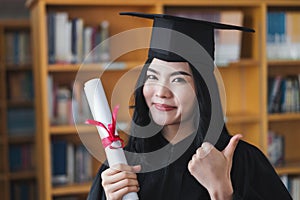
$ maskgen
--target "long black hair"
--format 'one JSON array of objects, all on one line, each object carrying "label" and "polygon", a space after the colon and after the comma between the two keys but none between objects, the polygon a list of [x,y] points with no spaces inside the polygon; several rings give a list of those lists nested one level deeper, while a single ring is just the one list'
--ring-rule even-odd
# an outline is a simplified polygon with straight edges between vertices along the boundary
[{"label": "long black hair", "polygon": [[[149,109],[146,103],[143,93],[143,87],[146,80],[147,72],[149,66],[154,58],[148,58],[142,69],[136,85],[134,96],[134,101],[135,103],[133,107],[134,108],[132,124],[131,125],[131,133],[130,137],[128,141],[127,149],[130,151],[140,152],[144,152],[144,138],[140,138],[141,134],[145,134],[145,130],[141,133],[140,129],[136,127],[145,127],[151,123],[151,119],[149,113]],[[195,126],[198,127],[197,132],[195,138],[195,143],[197,146],[201,146],[209,126],[211,117],[211,101],[209,91],[207,86],[204,80],[198,70],[192,65],[188,62],[192,72],[194,79],[195,89],[195,93],[197,98],[198,106],[195,106],[200,110],[195,110],[195,112],[201,113],[197,119],[198,124]],[[223,132],[224,130],[227,132],[226,126],[224,125]]]}]

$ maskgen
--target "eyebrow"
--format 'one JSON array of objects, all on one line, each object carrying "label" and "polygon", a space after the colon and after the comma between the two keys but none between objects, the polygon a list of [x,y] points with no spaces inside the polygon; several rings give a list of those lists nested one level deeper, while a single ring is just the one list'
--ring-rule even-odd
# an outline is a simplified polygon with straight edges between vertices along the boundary
[{"label": "eyebrow", "polygon": [[[169,76],[182,75],[190,76],[192,75],[184,71],[176,71],[170,74],[172,75]],[[150,71],[156,74],[158,74],[160,73],[155,70],[151,68],[148,68],[148,71]]]}]

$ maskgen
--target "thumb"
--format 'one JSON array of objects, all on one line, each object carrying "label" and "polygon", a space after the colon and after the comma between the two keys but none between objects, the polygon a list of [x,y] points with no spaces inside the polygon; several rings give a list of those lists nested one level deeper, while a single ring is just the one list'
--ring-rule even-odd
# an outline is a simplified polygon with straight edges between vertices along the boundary
[{"label": "thumb", "polygon": [[141,165],[134,165],[136,166],[132,166],[132,169],[134,173],[137,173],[141,171]]},{"label": "thumb", "polygon": [[242,135],[240,134],[236,134],[238,135],[234,135],[230,140],[230,141],[226,147],[223,151],[224,156],[228,158],[232,159],[234,152],[239,141],[242,137]]}]

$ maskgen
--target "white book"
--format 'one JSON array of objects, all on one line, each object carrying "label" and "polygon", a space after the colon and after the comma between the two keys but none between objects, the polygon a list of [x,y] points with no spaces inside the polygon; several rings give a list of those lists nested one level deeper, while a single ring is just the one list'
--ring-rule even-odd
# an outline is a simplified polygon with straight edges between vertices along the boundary
[{"label": "white book", "polygon": [[47,80],[48,85],[47,83],[48,100],[48,114],[50,121],[50,123],[53,123],[54,121],[54,105],[53,107],[54,102],[54,98],[53,93],[54,95],[53,88],[53,77],[52,75],[48,75]]},{"label": "white book", "polygon": [[69,21],[67,21],[64,34],[65,45],[64,48],[64,62],[67,63],[71,63],[72,59],[72,45],[71,47],[72,43],[72,23]]},{"label": "white book", "polygon": [[88,27],[84,28],[84,36],[83,40],[84,48],[83,46],[84,62],[87,63],[91,63],[92,61],[92,57],[93,56],[89,55],[92,49],[92,43],[91,41],[93,29],[92,27]]},{"label": "white book", "polygon": [[65,40],[68,23],[68,13],[64,12],[57,12],[55,16],[55,57],[55,61],[59,63],[61,63],[65,62],[66,52],[65,48],[66,50],[67,41]]},{"label": "white book", "polygon": [[67,145],[67,174],[69,183],[74,183],[75,179],[75,155],[74,144],[69,142]]},{"label": "white book", "polygon": [[76,22],[76,35],[77,43],[76,43],[77,45],[76,50],[77,48],[76,62],[82,62],[83,58],[83,20],[84,19],[78,18]]}]

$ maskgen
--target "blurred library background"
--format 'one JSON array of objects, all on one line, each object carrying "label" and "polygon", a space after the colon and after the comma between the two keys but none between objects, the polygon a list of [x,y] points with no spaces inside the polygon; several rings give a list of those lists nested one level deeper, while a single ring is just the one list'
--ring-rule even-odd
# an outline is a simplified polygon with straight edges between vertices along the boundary
[{"label": "blurred library background", "polygon": [[[112,109],[118,102],[121,106],[118,118],[119,131],[122,138],[126,141],[125,129],[130,125],[130,112],[128,108],[131,102],[131,93],[139,70],[133,70],[125,84],[119,84],[117,93],[113,90],[123,75],[144,63],[147,57],[147,50],[132,51],[115,59],[117,44],[109,43],[95,49],[98,44],[112,36],[130,29],[152,26],[151,21],[133,20],[119,16],[118,12],[129,11],[151,13],[163,13],[248,27],[255,29],[254,35],[235,31],[215,31],[216,43],[215,62],[224,82],[226,97],[226,121],[231,134],[242,133],[246,141],[258,147],[265,153],[295,200],[300,200],[300,26],[300,1],[292,0],[241,0],[234,3],[230,0],[209,1],[205,0],[189,0],[181,1],[169,0],[129,1],[87,0],[0,0],[0,200],[51,200],[75,200],[86,199],[93,179],[101,163],[89,151],[91,142],[99,140],[96,129],[83,124],[85,120],[92,117],[83,90],[82,82],[75,80],[82,62],[90,66],[88,73],[96,75],[95,66],[104,70],[101,79]],[[99,146],[92,150],[102,155],[103,151],[99,141]],[[137,43],[143,36],[139,36],[136,39]],[[109,68],[104,71],[109,62]],[[88,54],[94,49],[93,54]]]}]

